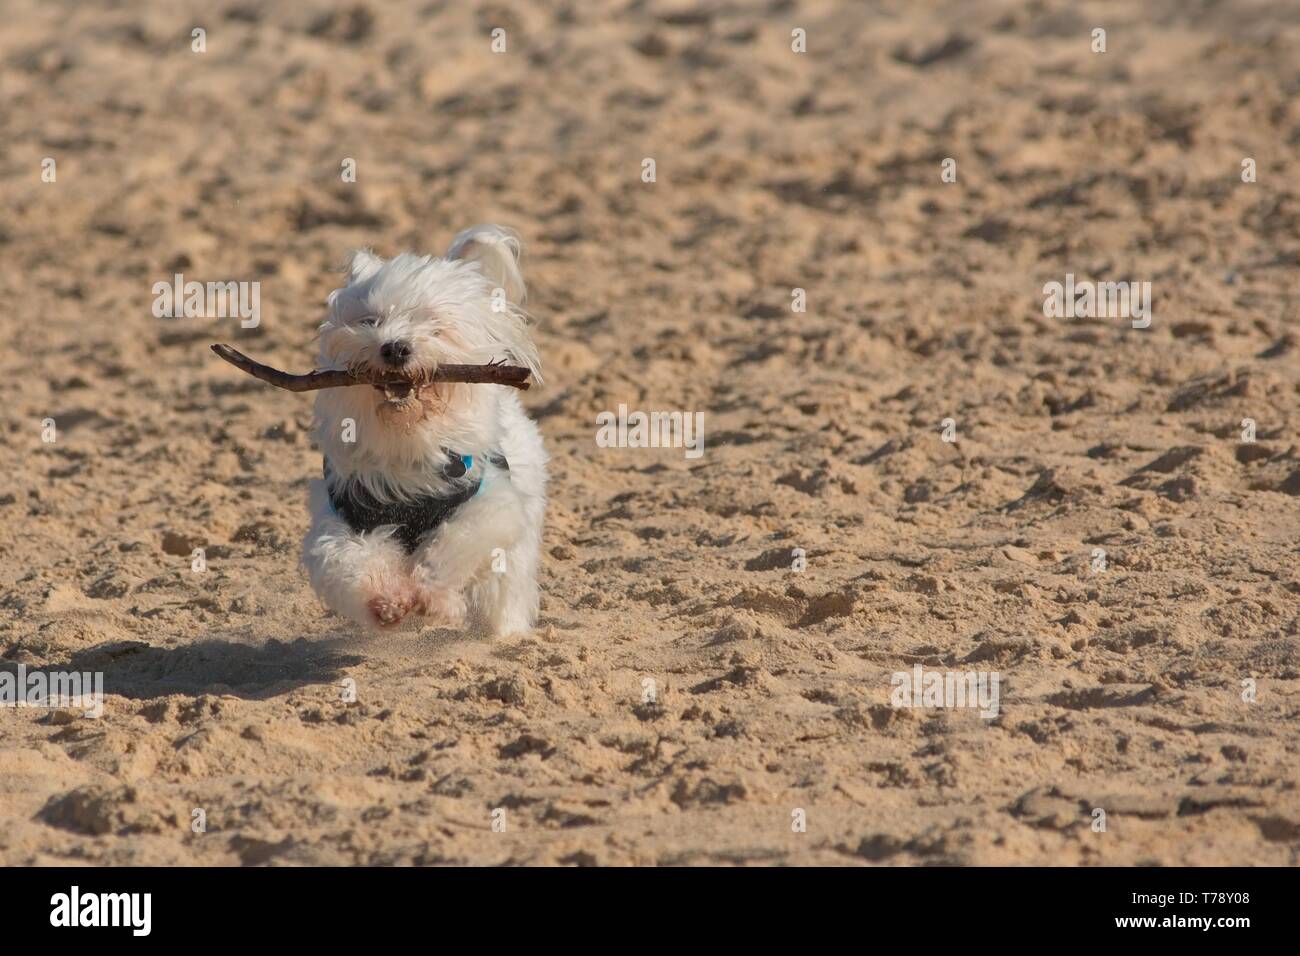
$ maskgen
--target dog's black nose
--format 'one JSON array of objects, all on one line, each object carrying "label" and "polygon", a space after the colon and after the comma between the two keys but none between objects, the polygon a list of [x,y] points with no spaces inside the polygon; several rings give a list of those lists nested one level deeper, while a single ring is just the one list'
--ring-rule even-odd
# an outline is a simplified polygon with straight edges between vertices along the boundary
[{"label": "dog's black nose", "polygon": [[412,353],[412,349],[409,343],[401,340],[387,342],[380,348],[380,355],[387,364],[394,366],[402,366],[408,361]]}]

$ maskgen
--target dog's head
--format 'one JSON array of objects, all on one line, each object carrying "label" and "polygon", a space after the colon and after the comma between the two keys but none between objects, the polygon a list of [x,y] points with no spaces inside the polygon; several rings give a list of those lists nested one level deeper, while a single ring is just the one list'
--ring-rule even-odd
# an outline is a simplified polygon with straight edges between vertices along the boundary
[{"label": "dog's head", "polygon": [[[481,364],[498,361],[527,366],[540,382],[539,359],[522,306],[525,290],[519,264],[521,248],[517,234],[500,226],[479,225],[460,232],[443,258],[404,253],[386,261],[364,249],[352,254],[345,285],[328,296],[329,315],[320,327],[320,367],[383,373],[407,373],[416,381],[429,381],[439,364]],[[333,446],[347,418],[355,424],[355,449],[340,449],[355,459],[360,451],[378,467],[416,460],[434,445],[468,451],[481,444],[503,390],[500,386],[439,383],[435,385],[354,386],[321,391],[316,404],[322,440]]]}]

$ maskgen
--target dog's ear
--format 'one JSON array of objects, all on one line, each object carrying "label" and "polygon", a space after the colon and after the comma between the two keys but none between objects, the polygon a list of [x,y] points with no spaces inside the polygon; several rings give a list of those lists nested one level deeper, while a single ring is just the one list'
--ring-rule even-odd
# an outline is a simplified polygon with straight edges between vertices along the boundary
[{"label": "dog's ear", "polygon": [[494,286],[504,289],[507,302],[520,306],[526,297],[526,289],[520,268],[522,244],[516,231],[498,225],[480,224],[461,231],[454,239],[446,254],[446,258],[478,263],[482,273]]},{"label": "dog's ear", "polygon": [[368,249],[358,249],[353,252],[345,268],[347,275],[347,285],[353,285],[364,281],[374,275],[384,265],[384,260],[376,255]]},{"label": "dog's ear", "polygon": [[519,237],[513,230],[497,225],[481,224],[463,230],[455,237],[446,255],[447,259],[477,263],[482,273],[494,287],[504,289],[507,309],[492,308],[486,315],[483,325],[497,345],[505,350],[513,361],[529,368],[536,382],[541,385],[540,360],[529,331],[530,319],[522,307],[526,291],[519,263],[522,247]]}]

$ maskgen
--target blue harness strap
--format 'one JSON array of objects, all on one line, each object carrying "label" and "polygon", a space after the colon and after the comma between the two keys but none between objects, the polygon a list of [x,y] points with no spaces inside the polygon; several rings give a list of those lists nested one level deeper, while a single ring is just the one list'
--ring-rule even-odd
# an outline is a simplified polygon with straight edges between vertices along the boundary
[{"label": "blue harness strap", "polygon": [[[448,460],[442,474],[458,487],[448,495],[427,495],[393,501],[381,501],[356,482],[340,482],[333,473],[328,460],[324,461],[323,470],[331,505],[356,533],[364,533],[386,525],[396,526],[395,536],[409,555],[460,506],[481,492],[484,482],[482,478],[461,482],[473,467],[473,456],[448,452]],[[507,472],[510,468],[504,456],[489,455],[488,461]]]}]

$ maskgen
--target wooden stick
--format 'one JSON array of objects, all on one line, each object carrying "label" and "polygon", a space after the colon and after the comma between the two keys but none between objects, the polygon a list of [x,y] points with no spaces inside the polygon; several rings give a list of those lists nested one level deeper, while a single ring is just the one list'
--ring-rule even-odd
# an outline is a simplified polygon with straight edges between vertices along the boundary
[{"label": "wooden stick", "polygon": [[221,358],[250,375],[276,387],[296,392],[357,385],[414,384],[427,384],[431,382],[444,382],[503,385],[523,390],[530,388],[528,380],[531,373],[528,368],[503,364],[473,365],[439,365],[430,378],[400,372],[357,374],[344,370],[318,370],[303,374],[292,374],[254,361],[228,345],[214,344],[210,347]]}]

